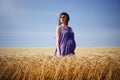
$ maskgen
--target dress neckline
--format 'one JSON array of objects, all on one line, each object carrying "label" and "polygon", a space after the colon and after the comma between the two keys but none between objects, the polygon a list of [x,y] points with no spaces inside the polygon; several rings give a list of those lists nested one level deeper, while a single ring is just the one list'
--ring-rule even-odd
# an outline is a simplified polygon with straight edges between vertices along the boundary
[{"label": "dress neckline", "polygon": [[61,27],[67,30],[70,28],[68,27],[66,28],[62,26]]}]

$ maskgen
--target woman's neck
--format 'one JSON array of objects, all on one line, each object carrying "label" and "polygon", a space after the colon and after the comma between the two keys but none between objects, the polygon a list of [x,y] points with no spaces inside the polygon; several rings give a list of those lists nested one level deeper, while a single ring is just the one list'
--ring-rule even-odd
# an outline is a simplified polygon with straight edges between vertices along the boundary
[{"label": "woman's neck", "polygon": [[61,26],[65,27],[69,27],[65,24],[61,24]]}]

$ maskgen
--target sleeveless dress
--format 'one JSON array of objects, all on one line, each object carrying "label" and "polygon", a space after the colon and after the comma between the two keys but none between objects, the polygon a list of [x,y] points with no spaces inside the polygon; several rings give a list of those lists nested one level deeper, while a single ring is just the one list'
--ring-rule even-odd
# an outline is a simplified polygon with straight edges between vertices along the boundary
[{"label": "sleeveless dress", "polygon": [[[74,32],[72,31],[70,27],[66,28],[65,28],[61,26],[61,30],[59,43],[60,47],[60,52],[61,54],[59,55],[64,56],[71,54],[75,54],[74,50],[75,50],[76,47],[76,43],[74,39]],[[57,47],[55,50],[54,56],[57,56]]]}]

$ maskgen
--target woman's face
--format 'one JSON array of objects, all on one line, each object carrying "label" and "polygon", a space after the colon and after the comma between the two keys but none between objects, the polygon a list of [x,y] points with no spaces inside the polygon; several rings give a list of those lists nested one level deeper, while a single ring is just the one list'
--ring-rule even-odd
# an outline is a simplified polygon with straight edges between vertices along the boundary
[{"label": "woman's face", "polygon": [[67,21],[67,19],[65,15],[61,15],[60,17],[60,21],[61,25],[62,23],[66,23]]}]

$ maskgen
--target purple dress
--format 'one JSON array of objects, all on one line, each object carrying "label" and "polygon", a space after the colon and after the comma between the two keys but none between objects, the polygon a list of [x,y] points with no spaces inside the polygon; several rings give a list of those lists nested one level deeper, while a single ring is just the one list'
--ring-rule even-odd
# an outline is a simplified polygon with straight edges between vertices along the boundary
[{"label": "purple dress", "polygon": [[[60,46],[60,52],[61,54],[59,55],[64,56],[71,54],[75,54],[75,52],[74,51],[76,47],[76,43],[74,39],[74,33],[69,26],[68,28],[61,27],[60,40],[59,42]],[[54,56],[57,56],[57,47],[54,54]]]}]

